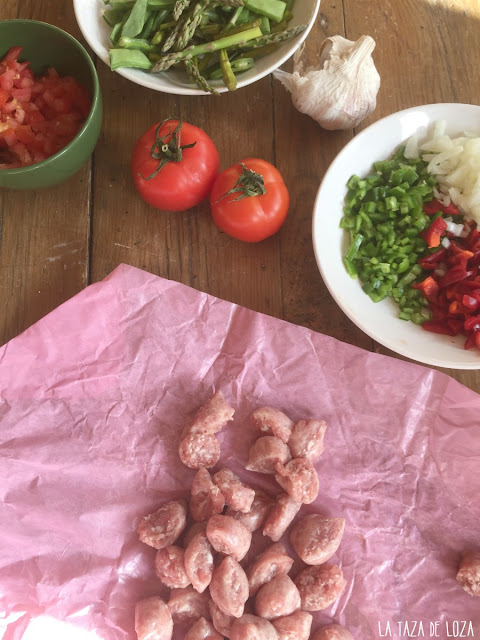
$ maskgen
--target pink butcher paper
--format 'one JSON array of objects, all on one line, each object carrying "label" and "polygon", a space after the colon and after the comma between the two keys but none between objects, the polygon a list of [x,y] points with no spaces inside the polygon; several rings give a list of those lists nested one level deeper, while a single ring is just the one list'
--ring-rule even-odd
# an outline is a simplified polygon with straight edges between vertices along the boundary
[{"label": "pink butcher paper", "polygon": [[[181,284],[121,264],[106,280],[93,284],[0,349],[0,611],[0,636],[15,640],[56,622],[56,633],[68,638],[70,625],[91,632],[92,640],[133,640],[135,603],[156,594],[168,599],[168,590],[155,575],[155,549],[140,542],[136,530],[141,518],[169,501],[187,497],[196,472],[180,463],[177,450],[181,432],[204,402],[220,389],[236,414],[215,436],[220,446],[220,458],[212,473],[225,466],[252,488],[274,495],[280,491],[273,475],[255,473],[255,483],[245,469],[250,447],[259,435],[249,421],[253,409],[278,406],[291,421],[324,420],[327,425],[322,456],[313,462],[320,478],[319,495],[298,514],[316,512],[347,521],[341,545],[329,563],[340,566],[347,582],[338,600],[325,610],[312,612],[312,633],[332,622],[347,628],[355,639],[377,639],[389,624],[397,640],[399,623],[436,623],[445,637],[447,624],[466,619],[480,639],[480,599],[467,593],[455,579],[463,550],[479,553],[478,526],[480,515],[480,397],[439,371],[363,350],[312,331],[226,302]],[[177,591],[177,613],[187,625],[174,639],[187,632],[189,606],[209,620],[209,606],[191,586]]]}]

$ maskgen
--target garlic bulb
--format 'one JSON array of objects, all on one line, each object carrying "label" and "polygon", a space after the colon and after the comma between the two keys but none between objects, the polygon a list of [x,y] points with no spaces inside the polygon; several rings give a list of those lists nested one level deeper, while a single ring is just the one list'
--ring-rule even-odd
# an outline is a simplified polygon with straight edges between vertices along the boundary
[{"label": "garlic bulb", "polygon": [[340,36],[333,36],[325,40],[319,53],[318,65],[305,68],[300,59],[303,51],[303,47],[297,51],[294,57],[294,70],[292,74],[277,69],[274,74],[291,93],[294,105],[301,112],[309,115],[324,128],[330,130],[351,128],[356,126],[376,108],[376,98],[380,85],[380,78],[371,55],[375,47],[375,41],[369,36],[363,36],[354,43]]}]

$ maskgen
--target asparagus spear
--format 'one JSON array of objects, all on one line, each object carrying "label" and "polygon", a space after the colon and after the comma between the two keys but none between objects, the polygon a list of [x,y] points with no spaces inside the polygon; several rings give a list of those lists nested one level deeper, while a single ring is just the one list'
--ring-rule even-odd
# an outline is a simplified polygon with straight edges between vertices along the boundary
[{"label": "asparagus spear", "polygon": [[259,18],[248,23],[244,23],[238,26],[230,26],[230,23],[226,25],[226,26],[219,34],[214,36],[214,40],[219,38],[222,37],[228,33],[228,35],[232,35],[248,29],[261,26],[261,21]]},{"label": "asparagus spear", "polygon": [[233,91],[237,88],[237,83],[235,75],[232,69],[228,54],[226,49],[222,49],[219,53],[220,66],[222,70],[222,75],[225,86],[227,87],[229,91]]},{"label": "asparagus spear", "polygon": [[262,35],[261,28],[257,27],[236,34],[228,35],[217,40],[197,45],[190,46],[182,51],[175,52],[165,55],[157,61],[151,70],[152,73],[157,73],[168,69],[175,64],[185,59],[190,59],[194,56],[198,56],[203,55],[212,51],[218,51],[222,49],[237,46],[243,46],[249,41],[253,39],[257,39]]},{"label": "asparagus spear", "polygon": [[251,40],[242,45],[235,45],[235,49],[243,49],[248,50],[272,44],[276,44],[283,41],[296,36],[303,32],[307,25],[304,24],[281,31],[281,32],[266,34]]},{"label": "asparagus spear", "polygon": [[173,16],[174,20],[178,20],[182,14],[185,9],[188,8],[189,4],[190,4],[190,0],[176,0],[173,9]]},{"label": "asparagus spear", "polygon": [[199,70],[190,58],[184,61],[187,72],[191,80],[197,84],[201,89],[207,92],[211,93],[215,95],[219,95],[218,91],[208,83],[208,82],[201,74]]},{"label": "asparagus spear", "polygon": [[185,49],[192,38],[199,24],[205,9],[209,4],[209,0],[201,0],[196,3],[190,16],[186,20],[176,39],[176,49],[181,50]]},{"label": "asparagus spear", "polygon": [[167,53],[174,45],[180,33],[184,26],[185,18],[181,18],[175,25],[172,30],[163,43],[161,50],[163,53]]},{"label": "asparagus spear", "polygon": [[243,8],[244,4],[244,0],[217,0],[218,4],[225,6],[233,7],[238,8]]}]

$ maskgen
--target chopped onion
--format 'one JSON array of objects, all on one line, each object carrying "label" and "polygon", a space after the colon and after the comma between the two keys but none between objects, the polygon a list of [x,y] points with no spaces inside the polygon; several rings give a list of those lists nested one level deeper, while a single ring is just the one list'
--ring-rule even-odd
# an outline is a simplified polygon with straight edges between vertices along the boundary
[{"label": "chopped onion", "polygon": [[464,229],[464,225],[460,223],[460,224],[455,223],[451,220],[447,219],[445,219],[447,226],[446,230],[451,233],[455,236],[460,237]]},{"label": "chopped onion", "polygon": [[422,159],[428,162],[428,171],[434,175],[438,181],[439,191],[443,196],[438,198],[447,205],[445,198],[450,198],[452,202],[460,208],[466,217],[480,224],[480,138],[478,134],[465,133],[465,135],[452,138],[445,133],[446,125],[445,121],[439,121],[434,124],[432,137],[419,146]]},{"label": "chopped onion", "polygon": [[414,133],[407,141],[405,148],[404,154],[405,158],[410,159],[415,159],[419,158],[419,154],[418,135]]},{"label": "chopped onion", "polygon": [[451,243],[448,237],[444,236],[441,241],[442,246],[446,249],[448,249],[449,248]]}]

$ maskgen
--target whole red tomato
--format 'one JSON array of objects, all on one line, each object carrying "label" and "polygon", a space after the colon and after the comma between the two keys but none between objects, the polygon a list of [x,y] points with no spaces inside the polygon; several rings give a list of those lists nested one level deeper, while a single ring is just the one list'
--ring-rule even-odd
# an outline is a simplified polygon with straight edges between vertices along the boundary
[{"label": "whole red tomato", "polygon": [[219,157],[218,152],[211,138],[200,128],[176,119],[169,118],[150,127],[139,139],[135,145],[132,156],[131,169],[136,189],[145,202],[159,209],[174,211],[184,211],[197,205],[207,198],[219,169]]},{"label": "whole red tomato", "polygon": [[210,196],[211,212],[215,223],[221,230],[235,238],[249,242],[258,242],[274,234],[282,225],[286,217],[289,206],[289,193],[281,175],[275,167],[262,159],[249,158],[231,166],[219,174],[214,182]]}]

